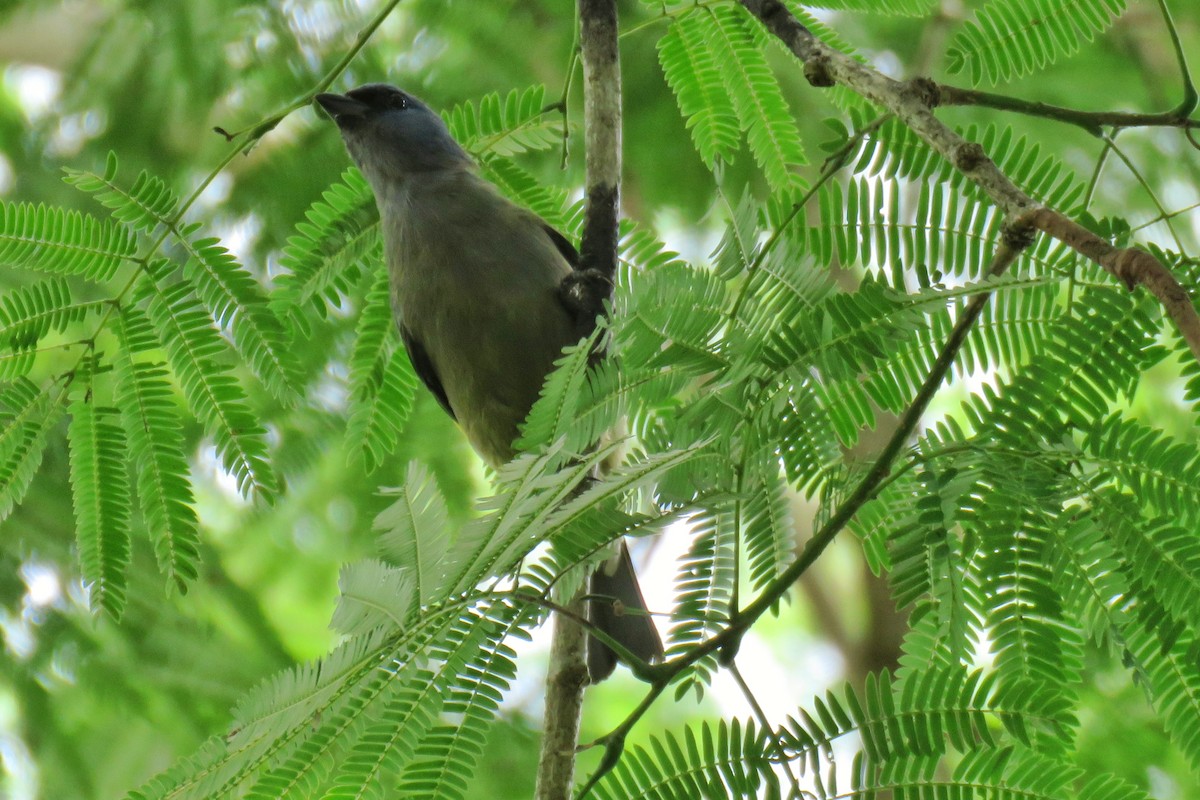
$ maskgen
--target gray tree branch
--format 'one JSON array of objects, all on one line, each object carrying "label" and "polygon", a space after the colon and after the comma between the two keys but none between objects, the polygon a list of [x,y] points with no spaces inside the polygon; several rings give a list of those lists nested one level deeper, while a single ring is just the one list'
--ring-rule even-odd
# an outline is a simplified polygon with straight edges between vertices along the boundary
[{"label": "gray tree branch", "polygon": [[[580,44],[584,76],[586,171],[586,209],[580,253],[580,270],[592,270],[604,276],[610,289],[616,272],[621,168],[621,93],[616,0],[578,0]],[[535,796],[540,800],[567,800],[573,789],[576,750],[584,690],[588,682],[585,659],[586,633],[577,623],[562,615],[556,615],[547,685],[542,741]],[[583,613],[583,601],[577,597],[570,605],[574,612]]]}]

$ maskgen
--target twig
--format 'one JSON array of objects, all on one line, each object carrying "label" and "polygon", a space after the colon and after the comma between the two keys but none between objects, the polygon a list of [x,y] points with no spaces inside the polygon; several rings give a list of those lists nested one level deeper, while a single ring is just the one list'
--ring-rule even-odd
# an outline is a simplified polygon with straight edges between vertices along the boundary
[{"label": "twig", "polygon": [[1181,114],[1179,108],[1159,113],[1148,113],[1109,111],[1088,111],[1063,107],[989,92],[963,88],[947,84],[929,82],[930,86],[936,90],[936,106],[958,106],[971,105],[991,108],[1059,121],[1079,127],[1095,136],[1102,136],[1104,126],[1113,126],[1119,128],[1144,127],[1200,128],[1200,120],[1190,120],[1187,113]]},{"label": "twig", "polygon": [[764,709],[737,666],[736,661],[729,664],[729,670],[768,739],[770,746],[787,778],[791,787],[789,798],[802,798],[804,794],[788,757]]}]

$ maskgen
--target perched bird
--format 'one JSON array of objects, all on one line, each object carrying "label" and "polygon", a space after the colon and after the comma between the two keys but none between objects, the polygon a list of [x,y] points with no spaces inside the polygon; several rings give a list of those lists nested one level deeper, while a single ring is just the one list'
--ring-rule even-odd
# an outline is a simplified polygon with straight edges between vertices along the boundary
[{"label": "perched bird", "polygon": [[[396,322],[416,373],[463,430],[474,449],[488,463],[497,467],[512,459],[518,431],[563,347],[576,342],[595,326],[595,311],[579,300],[595,277],[577,269],[578,255],[570,242],[535,214],[510,202],[478,174],[474,160],[453,138],[443,120],[419,99],[390,85],[368,84],[341,95],[326,93],[315,98],[336,123],[351,156],[373,190],[379,211]],[[618,553],[593,575],[591,593],[617,602],[591,602],[590,619],[640,658],[654,660],[662,656],[662,645],[651,619],[643,613],[623,613],[624,609],[646,610],[626,547],[622,543]],[[589,639],[588,666],[593,682],[605,678],[615,668],[614,652],[595,639]]]}]

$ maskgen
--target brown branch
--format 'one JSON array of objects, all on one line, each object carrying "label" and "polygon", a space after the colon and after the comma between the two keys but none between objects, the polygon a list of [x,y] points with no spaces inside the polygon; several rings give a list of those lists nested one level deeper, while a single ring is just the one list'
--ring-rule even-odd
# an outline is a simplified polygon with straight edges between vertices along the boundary
[{"label": "brown branch", "polygon": [[1101,136],[1105,126],[1120,128],[1145,127],[1157,127],[1200,128],[1200,120],[1191,120],[1177,109],[1159,113],[1146,113],[1111,111],[1088,111],[1069,108],[998,94],[927,81],[936,93],[936,102],[932,105],[945,106],[961,106],[970,105],[998,109],[1057,121],[1077,126],[1096,136]]},{"label": "brown branch", "polygon": [[1026,214],[1023,220],[1029,225],[1061,241],[1090,260],[1098,264],[1119,280],[1132,292],[1139,284],[1150,291],[1161,303],[1196,359],[1200,362],[1200,318],[1187,291],[1161,262],[1147,251],[1134,248],[1117,248],[1061,213],[1042,207]]},{"label": "brown branch", "polygon": [[978,143],[967,140],[936,118],[932,110],[937,100],[937,86],[926,80],[899,82],[829,47],[815,37],[779,0],[739,0],[744,7],[804,63],[804,74],[814,86],[844,85],[866,99],[891,111],[929,146],[939,153],[989,196],[1009,220],[1046,232],[1112,273],[1132,290],[1139,284],[1151,291],[1161,302],[1196,358],[1200,362],[1200,319],[1186,291],[1163,265],[1147,252],[1131,248],[1115,248],[1058,212],[1041,206],[996,166]]}]

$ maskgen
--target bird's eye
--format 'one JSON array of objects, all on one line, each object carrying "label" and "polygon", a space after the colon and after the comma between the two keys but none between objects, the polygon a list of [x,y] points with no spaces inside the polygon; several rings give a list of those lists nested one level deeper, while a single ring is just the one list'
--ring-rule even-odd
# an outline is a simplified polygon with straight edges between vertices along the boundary
[{"label": "bird's eye", "polygon": [[389,100],[389,105],[391,108],[399,110],[406,109],[408,105],[407,98],[403,93],[396,93],[391,96]]}]

